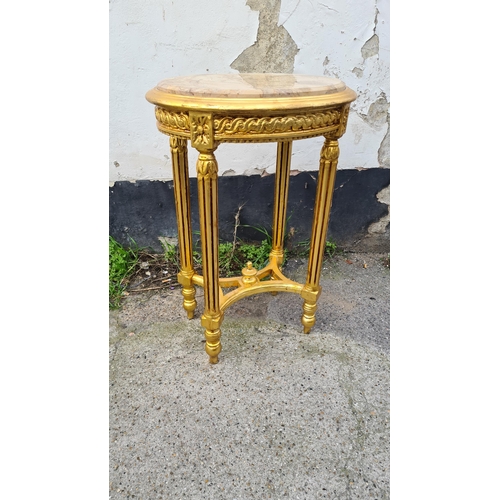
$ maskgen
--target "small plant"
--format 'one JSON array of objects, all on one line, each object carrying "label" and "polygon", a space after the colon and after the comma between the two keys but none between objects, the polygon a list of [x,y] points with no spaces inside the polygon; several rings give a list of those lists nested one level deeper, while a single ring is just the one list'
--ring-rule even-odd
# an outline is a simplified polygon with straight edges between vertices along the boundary
[{"label": "small plant", "polygon": [[[221,276],[225,276],[229,277],[241,274],[241,270],[249,260],[255,269],[262,269],[269,263],[269,255],[272,249],[272,236],[266,228],[259,226],[241,225],[239,221],[239,215],[242,207],[239,207],[235,217],[235,223],[232,242],[221,242],[218,247],[219,257],[219,267]],[[287,239],[293,236],[295,231],[292,227],[290,232],[285,234],[284,264],[289,255],[300,257],[308,257],[310,248],[310,241],[309,239],[296,243],[293,248],[286,248]],[[264,238],[261,242],[253,243],[244,242],[236,236],[238,227],[244,227],[253,229],[263,234]],[[167,260],[172,261],[179,262],[178,251],[174,245],[165,244],[165,255]],[[325,257],[332,257],[342,252],[333,241],[328,240],[325,245]],[[193,251],[193,258],[195,267],[201,267],[202,263],[202,259],[201,252],[198,248],[199,240],[198,240]],[[194,234],[200,235],[200,231],[194,231]]]},{"label": "small plant", "polygon": [[[293,255],[299,257],[308,257],[310,250],[310,239],[306,239],[297,243],[293,251]],[[342,252],[338,247],[336,243],[331,240],[327,240],[325,244],[325,249],[324,253],[325,257],[332,257]]]},{"label": "small plant", "polygon": [[180,269],[180,265],[178,249],[177,246],[166,241],[162,241],[161,243],[164,250],[164,252],[165,260],[173,264],[179,269]]},{"label": "small plant", "polygon": [[[241,254],[243,263],[244,265],[247,261],[251,261],[253,265],[256,269],[260,269],[267,265],[269,258],[269,254],[272,249],[272,236],[264,227],[244,226],[247,227],[251,227],[264,235],[263,241],[258,244],[244,243],[240,242],[239,246],[239,250]],[[285,259],[286,257],[286,251],[285,253]]]},{"label": "small plant", "polygon": [[306,257],[309,255],[310,247],[310,239],[309,239],[301,241],[297,243],[293,251],[293,254],[298,257]]},{"label": "small plant", "polygon": [[229,242],[219,243],[218,251],[219,253],[219,268],[225,275],[230,276],[234,273],[232,268],[236,265],[235,260],[234,251],[235,249],[233,243]]},{"label": "small plant", "polygon": [[338,253],[338,248],[336,244],[332,241],[327,239],[325,247],[325,256],[330,257],[332,257]]},{"label": "small plant", "polygon": [[256,269],[260,269],[267,265],[270,251],[272,250],[272,246],[270,242],[264,239],[260,244],[256,244],[242,243],[239,248],[242,256],[244,263],[251,261],[253,265]]},{"label": "small plant", "polygon": [[193,251],[193,257],[194,265],[197,266],[201,266],[202,264],[202,257],[201,252],[195,249]]},{"label": "small plant", "polygon": [[109,308],[116,309],[120,307],[120,302],[126,286],[126,282],[134,270],[138,260],[138,249],[133,241],[133,247],[127,249],[109,235]]}]

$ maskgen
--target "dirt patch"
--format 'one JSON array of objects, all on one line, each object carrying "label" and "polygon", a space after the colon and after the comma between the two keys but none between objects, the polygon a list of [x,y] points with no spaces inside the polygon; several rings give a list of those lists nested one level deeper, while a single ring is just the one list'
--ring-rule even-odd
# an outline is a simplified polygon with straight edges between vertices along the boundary
[{"label": "dirt patch", "polygon": [[[177,280],[178,267],[177,262],[167,260],[163,254],[154,254],[140,251],[136,268],[126,284],[126,295],[130,294],[134,294],[142,292],[174,289],[180,286]],[[200,267],[198,271],[202,272]]]}]

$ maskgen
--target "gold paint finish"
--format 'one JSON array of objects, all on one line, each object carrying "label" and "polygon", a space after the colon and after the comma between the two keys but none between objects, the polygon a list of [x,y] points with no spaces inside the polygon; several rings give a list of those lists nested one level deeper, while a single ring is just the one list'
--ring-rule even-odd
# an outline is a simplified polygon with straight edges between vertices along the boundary
[{"label": "gold paint finish", "polygon": [[191,141],[193,146],[200,151],[212,151],[214,148],[214,136],[212,115],[207,113],[191,112],[189,114],[189,119],[191,135]]},{"label": "gold paint finish", "polygon": [[[321,288],[319,284],[339,154],[338,140],[346,130],[350,102],[356,98],[356,94],[337,79],[300,75],[202,75],[165,80],[146,94],[147,100],[155,105],[155,114],[159,131],[170,136],[181,268],[177,279],[182,286],[183,304],[189,318],[193,318],[196,307],[195,285],[203,287],[205,303],[200,325],[205,328],[205,347],[210,363],[217,363],[221,347],[221,326],[225,310],[237,300],[259,293],[291,292],[299,294],[304,299],[302,321],[305,333],[309,333],[315,322],[315,315]],[[250,262],[243,268],[241,277],[220,278],[218,256],[218,165],[214,152],[220,142],[277,142],[276,174],[274,196],[272,247],[267,266],[259,271]],[[284,255],[284,243],[292,145],[293,140],[321,136],[326,137],[321,152],[306,283],[300,284],[285,277],[281,271]],[[190,216],[187,140],[198,150],[197,173],[203,276],[196,274],[193,267],[192,236]],[[234,288],[226,294],[222,288]]]},{"label": "gold paint finish", "polygon": [[252,262],[249,261],[246,266],[246,267],[242,269],[242,283],[244,287],[249,287],[256,284],[259,280],[257,276],[257,270],[253,267]]},{"label": "gold paint finish", "polygon": [[170,136],[170,144],[173,168],[174,186],[174,192],[178,230],[178,236],[181,272],[178,275],[178,280],[182,287],[182,294],[184,298],[183,306],[187,313],[189,319],[193,319],[196,306],[195,294],[196,290],[192,282],[192,277],[194,274],[190,209],[190,196],[188,167],[187,144],[187,140],[174,136]]},{"label": "gold paint finish", "polygon": [[274,142],[278,140],[287,141],[335,133],[339,137],[344,134],[350,105],[339,106],[334,110],[320,110],[315,113],[282,113],[269,116],[255,116],[255,111],[251,113],[243,110],[246,103],[242,103],[242,111],[229,114],[198,112],[185,113],[171,109],[167,110],[157,106],[155,112],[158,129],[165,134],[190,138],[194,148],[212,149],[214,141],[225,142]]},{"label": "gold paint finish", "polygon": [[[198,196],[200,219],[200,226],[202,253],[202,264],[204,276],[203,284],[204,288],[205,308],[202,318],[202,325],[206,327],[205,334],[206,341],[205,349],[210,358],[210,363],[218,363],[218,355],[221,350],[220,335],[220,324],[222,320],[220,305],[219,287],[218,236],[218,185],[217,180],[218,164],[213,152],[200,152],[197,164]],[[198,146],[200,151],[205,149],[205,143]]]},{"label": "gold paint finish", "polygon": [[320,274],[322,265],[330,212],[332,201],[339,151],[338,142],[334,136],[327,136],[320,155],[320,166],[316,193],[312,232],[306,282],[302,296],[305,300],[303,307],[304,313],[302,317],[302,323],[304,327],[304,333],[309,333],[315,322],[316,303],[321,290],[319,286]]},{"label": "gold paint finish", "polygon": [[275,260],[278,267],[283,263],[284,255],[284,240],[286,228],[286,211],[288,196],[289,178],[291,161],[292,141],[286,141],[284,142],[278,142],[277,149],[277,158],[275,180],[273,223],[272,248],[270,254],[271,263]]}]

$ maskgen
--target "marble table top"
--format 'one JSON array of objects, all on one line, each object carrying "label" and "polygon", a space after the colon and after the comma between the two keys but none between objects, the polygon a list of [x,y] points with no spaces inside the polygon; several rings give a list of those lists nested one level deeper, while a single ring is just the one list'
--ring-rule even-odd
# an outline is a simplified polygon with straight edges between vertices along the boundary
[{"label": "marble table top", "polygon": [[346,87],[344,83],[338,79],[329,77],[294,74],[253,73],[245,74],[206,74],[176,77],[163,80],[157,85],[156,89],[162,92],[182,96],[191,96],[205,98],[209,97],[218,98],[275,98],[315,96],[332,94],[344,91]]}]

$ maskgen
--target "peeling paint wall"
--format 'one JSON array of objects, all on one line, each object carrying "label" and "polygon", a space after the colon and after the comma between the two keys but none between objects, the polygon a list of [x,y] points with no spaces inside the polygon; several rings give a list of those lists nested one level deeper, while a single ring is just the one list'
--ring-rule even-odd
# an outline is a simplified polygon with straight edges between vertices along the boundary
[{"label": "peeling paint wall", "polygon": [[240,54],[236,60],[231,63],[231,68],[243,73],[293,73],[295,56],[298,52],[298,47],[284,26],[279,25],[279,20],[281,4],[281,0],[248,0],[246,4],[252,9],[259,12],[259,24],[255,43]]},{"label": "peeling paint wall", "polygon": [[[111,182],[126,180],[172,180],[168,138],[157,131],[152,106],[144,98],[145,93],[163,78],[187,74],[245,72],[290,72],[302,74],[330,75],[340,78],[360,96],[352,105],[347,131],[341,141],[340,169],[389,167],[390,107],[389,70],[389,0],[215,0],[209,3],[190,0],[110,0],[110,145],[109,176]],[[270,174],[275,171],[275,144],[223,144],[216,150],[222,175]],[[321,138],[295,141],[293,148],[292,169],[302,171],[317,170]],[[190,175],[195,176],[196,153],[189,150]]]}]

